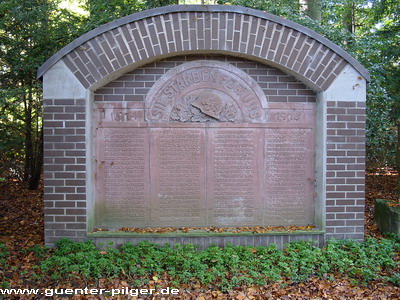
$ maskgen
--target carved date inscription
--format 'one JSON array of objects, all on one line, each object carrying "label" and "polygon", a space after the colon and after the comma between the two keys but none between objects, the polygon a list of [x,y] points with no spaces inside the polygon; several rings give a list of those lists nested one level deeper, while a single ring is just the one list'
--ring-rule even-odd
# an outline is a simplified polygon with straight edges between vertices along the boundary
[{"label": "carved date inscription", "polygon": [[257,179],[258,181],[257,167],[258,131],[255,129],[238,129],[217,129],[211,132],[211,145],[209,166],[211,171],[209,175],[209,188],[210,198],[213,202],[213,218],[216,225],[222,226],[226,225],[257,224],[257,206],[259,203],[259,195],[257,191]]},{"label": "carved date inscription", "polygon": [[131,220],[138,224],[149,219],[149,215],[146,201],[148,185],[148,135],[146,130],[142,128],[105,128],[100,130],[100,135],[102,133],[104,146],[100,148],[102,160],[99,163],[99,173],[102,178],[104,193],[103,192],[104,204],[104,214],[105,222],[119,220]]},{"label": "carved date inscription", "polygon": [[315,224],[314,175],[314,119],[315,103],[268,103],[260,87],[246,74],[234,67],[224,63],[208,61],[198,61],[184,64],[171,70],[156,82],[149,92],[144,103],[96,103],[95,118],[97,128],[95,147],[97,166],[97,176],[95,181],[96,199],[96,226],[115,228],[119,226],[140,227],[254,226],[301,225]]},{"label": "carved date inscription", "polygon": [[186,129],[166,129],[162,130],[156,129],[152,130],[152,134],[154,139],[154,151],[153,156],[155,164],[152,170],[154,186],[152,190],[153,196],[153,205],[157,208],[154,212],[154,218],[159,220],[162,224],[173,224],[177,226],[184,226],[190,224],[198,224],[204,221],[204,211],[205,199],[204,192],[205,188],[204,181],[205,156],[204,151],[204,130],[184,128]]},{"label": "carved date inscription", "polygon": [[283,129],[266,129],[265,134],[265,183],[266,197],[264,219],[265,225],[301,225],[313,223],[313,215],[314,211],[313,204],[312,185],[313,183],[311,170],[313,165],[312,138],[312,133],[311,129],[297,129],[293,128]]}]

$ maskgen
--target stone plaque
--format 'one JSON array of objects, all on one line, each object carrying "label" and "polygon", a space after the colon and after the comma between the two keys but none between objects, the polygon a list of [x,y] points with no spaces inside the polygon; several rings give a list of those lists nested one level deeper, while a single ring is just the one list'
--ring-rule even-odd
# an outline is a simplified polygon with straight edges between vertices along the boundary
[{"label": "stone plaque", "polygon": [[163,129],[152,129],[151,170],[152,185],[151,189],[152,197],[152,212],[153,220],[159,224],[165,226],[200,226],[206,224],[205,215],[206,204],[205,191],[205,153],[204,149],[205,141],[205,133],[203,129],[189,128],[179,128],[175,129],[165,128]]},{"label": "stone plaque", "polygon": [[264,225],[297,225],[312,224],[314,217],[314,208],[313,193],[314,177],[312,173],[313,167],[313,133],[311,129],[289,128],[275,128],[271,129],[265,129],[264,155],[265,155],[264,165],[265,175],[265,202]]},{"label": "stone plaque", "polygon": [[314,224],[314,137],[315,103],[268,103],[261,89],[250,76],[229,64],[211,61],[197,61],[184,64],[169,71],[157,81],[149,91],[145,102],[95,102],[97,175],[96,180],[96,225],[113,228],[122,226],[135,227],[246,226],[303,225]]},{"label": "stone plaque", "polygon": [[98,182],[102,183],[98,185],[100,206],[99,209],[100,218],[105,225],[122,224],[137,224],[137,226],[144,224],[149,223],[150,217],[148,204],[149,190],[149,153],[148,134],[146,128],[100,128],[98,131],[99,142],[98,157]]},{"label": "stone plaque", "polygon": [[208,180],[208,198],[212,201],[210,218],[212,223],[221,226],[257,225],[261,223],[259,211],[260,203],[258,163],[262,157],[260,150],[259,143],[260,131],[257,129],[249,129],[234,128],[230,129],[211,129],[208,136],[209,140],[208,144],[209,150],[208,166],[209,166],[207,174]]}]

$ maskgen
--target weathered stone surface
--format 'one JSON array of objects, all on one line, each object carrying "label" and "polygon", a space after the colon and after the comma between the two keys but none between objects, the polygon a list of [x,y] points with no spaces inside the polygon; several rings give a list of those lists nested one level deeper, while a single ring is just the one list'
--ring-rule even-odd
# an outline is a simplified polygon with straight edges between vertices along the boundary
[{"label": "weathered stone surface", "polygon": [[385,234],[389,233],[393,233],[399,235],[400,235],[400,207],[392,207],[387,204],[391,201],[383,199],[376,199],[375,204],[374,219],[377,224],[380,231]]},{"label": "weathered stone surface", "polygon": [[224,226],[256,225],[262,223],[260,207],[262,200],[260,189],[260,181],[261,169],[258,165],[262,158],[262,148],[260,144],[263,133],[261,128],[242,128],[213,128],[208,131],[208,141],[209,169],[207,174],[208,180],[208,196],[210,204],[210,220],[213,225]]},{"label": "weathered stone surface", "polygon": [[[313,132],[311,128],[274,128],[265,130],[265,136],[264,153],[265,157],[264,164],[265,194],[266,198],[264,210],[264,224],[269,225],[284,225],[291,224],[295,225],[310,224],[314,223],[314,205],[313,192],[314,188],[313,159]],[[289,115],[291,113],[280,113],[279,115]]]},{"label": "weathered stone surface", "polygon": [[151,201],[152,219],[155,225],[166,226],[190,226],[203,225],[207,224],[206,215],[205,178],[206,158],[204,146],[205,144],[205,130],[196,128],[151,128],[151,152],[152,150],[151,163],[151,193],[152,197]]},{"label": "weathered stone surface", "polygon": [[[120,224],[134,227],[155,226],[244,226],[267,225],[305,225],[314,223],[314,103],[265,103],[265,98],[259,98],[259,87],[247,75],[240,78],[236,69],[223,63],[195,61],[173,69],[158,80],[149,93],[144,108],[141,103],[129,102],[104,103],[96,102],[96,119],[98,135],[96,145],[100,161],[98,178],[96,184],[99,188],[98,201],[98,226],[111,226]],[[233,90],[235,86],[253,99],[254,106],[246,106],[240,93],[230,91],[223,84],[224,80],[231,82]],[[180,89],[177,82],[188,76],[192,77]],[[251,120],[251,111],[247,107],[252,107],[259,118]]]},{"label": "weathered stone surface", "polygon": [[265,114],[267,107],[267,100],[262,90],[254,80],[247,74],[231,65],[217,61],[193,61],[174,68],[167,72],[151,89],[147,95],[146,102],[147,113],[145,118],[149,122],[169,122],[173,121],[188,122],[206,122],[210,121],[233,122],[265,123]]},{"label": "weathered stone surface", "polygon": [[98,172],[96,180],[97,204],[99,222],[109,225],[128,224],[134,219],[136,223],[145,224],[149,224],[150,217],[148,204],[150,183],[149,176],[149,155],[148,132],[145,128],[117,128],[119,127],[109,128],[98,128],[98,157],[97,155]]}]

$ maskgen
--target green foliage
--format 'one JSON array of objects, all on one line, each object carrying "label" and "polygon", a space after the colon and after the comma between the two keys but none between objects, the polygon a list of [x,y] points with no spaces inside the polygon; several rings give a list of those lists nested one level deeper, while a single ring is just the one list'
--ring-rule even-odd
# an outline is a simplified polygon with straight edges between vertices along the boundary
[{"label": "green foliage", "polygon": [[0,267],[1,265],[4,270],[7,265],[7,261],[9,254],[10,254],[6,245],[2,243],[0,243]]},{"label": "green foliage", "polygon": [[179,0],[146,0],[145,3],[146,8],[148,9],[153,8],[170,5],[179,4]]},{"label": "green foliage", "polygon": [[2,0],[0,4],[0,132],[2,138],[0,144],[0,172],[6,176],[14,176],[22,178],[29,183],[30,188],[36,188],[40,177],[42,158],[42,125],[41,82],[36,79],[36,71],[48,58],[68,42],[75,37],[74,32],[74,27],[77,23],[77,18],[65,10],[59,10],[55,1],[31,0],[20,1],[16,0]]},{"label": "green foliage", "polygon": [[376,239],[369,238],[363,244],[348,240],[338,241],[333,241],[327,244],[325,248],[327,263],[330,265],[331,271],[336,271],[340,273],[346,273],[351,278],[357,279],[365,283],[369,281],[383,278],[380,272],[384,270],[389,270],[396,267],[397,264],[393,258],[393,254],[396,250],[396,243],[392,240],[382,240],[378,242]]},{"label": "green foliage", "polygon": [[323,256],[320,248],[312,246],[310,242],[302,241],[290,243],[285,250],[285,260],[288,266],[291,266],[287,270],[286,276],[290,278],[293,282],[305,281],[312,275],[317,271],[316,267],[325,257]]},{"label": "green foliage", "polygon": [[78,243],[65,239],[58,242],[57,247],[53,255],[43,260],[40,266],[41,272],[38,276],[48,276],[55,280],[81,278],[86,280],[104,277],[124,277],[128,278],[137,285],[144,285],[154,276],[168,276],[176,286],[182,283],[200,283],[207,286],[215,286],[225,291],[235,287],[255,284],[263,285],[267,282],[274,282],[286,279],[296,282],[306,281],[313,276],[318,276],[322,278],[334,278],[335,273],[346,274],[349,278],[359,282],[366,283],[373,280],[384,280],[399,284],[399,274],[393,271],[400,265],[395,260],[395,256],[400,249],[400,243],[394,239],[375,240],[371,238],[362,243],[349,240],[339,241],[331,240],[322,248],[314,246],[311,242],[302,241],[289,243],[283,251],[272,245],[267,247],[237,246],[227,245],[224,249],[213,245],[202,251],[191,245],[160,246],[144,241],[135,246],[131,243],[125,244],[118,250],[110,248],[102,251],[96,248],[92,242]]},{"label": "green foliage", "polygon": [[219,0],[217,4],[228,4],[240,6],[248,7],[268,12],[269,13],[283,17],[290,18],[291,16],[298,15],[300,10],[300,5],[298,1],[285,0],[281,0],[273,1],[269,0],[265,1],[261,0],[235,0],[231,1],[225,0]]},{"label": "green foliage", "polygon": [[20,252],[25,253],[33,252],[38,259],[44,259],[48,254],[50,249],[48,247],[40,245],[36,245]]},{"label": "green foliage", "polygon": [[0,288],[9,288],[10,286],[9,282],[5,279],[4,274],[9,267],[8,260],[8,258],[10,254],[6,245],[2,243],[0,243]]},{"label": "green foliage", "polygon": [[145,2],[140,0],[111,0],[107,1],[97,0],[86,0],[85,5],[82,7],[90,14],[84,18],[83,23],[80,29],[82,33],[86,32],[108,22],[140,11],[146,8]]}]

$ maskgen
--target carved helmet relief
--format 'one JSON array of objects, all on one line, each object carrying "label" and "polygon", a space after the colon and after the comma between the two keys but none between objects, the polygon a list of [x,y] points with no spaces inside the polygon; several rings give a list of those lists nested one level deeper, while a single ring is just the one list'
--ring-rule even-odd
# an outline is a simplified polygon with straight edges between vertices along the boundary
[{"label": "carved helmet relief", "polygon": [[267,100],[261,88],[250,76],[241,70],[229,64],[216,61],[196,61],[183,64],[170,70],[156,82],[149,92],[146,98],[146,121],[151,122],[237,122],[266,123]]},{"label": "carved helmet relief", "polygon": [[211,122],[215,121],[228,122],[242,122],[242,115],[240,109],[234,100],[228,95],[217,90],[205,89],[206,90],[196,91],[184,96],[177,101],[171,112],[170,119],[171,121],[190,122],[205,122],[209,121]]}]

